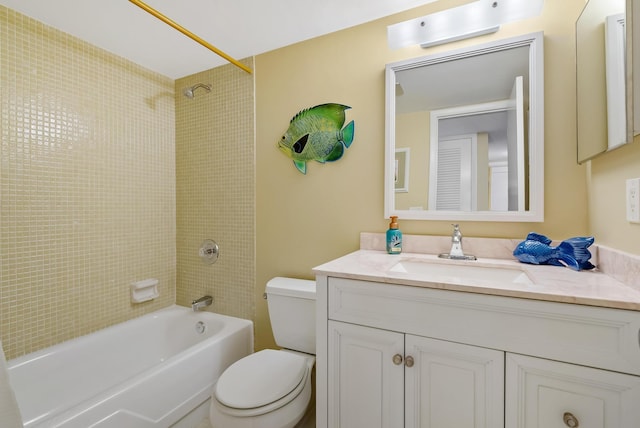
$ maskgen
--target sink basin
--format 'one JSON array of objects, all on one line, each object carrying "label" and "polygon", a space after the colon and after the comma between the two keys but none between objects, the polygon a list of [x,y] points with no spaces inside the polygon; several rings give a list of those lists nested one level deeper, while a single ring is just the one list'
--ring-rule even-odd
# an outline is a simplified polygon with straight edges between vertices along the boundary
[{"label": "sink basin", "polygon": [[389,272],[400,273],[405,273],[413,275],[418,279],[432,282],[451,283],[457,284],[461,283],[473,285],[474,282],[479,282],[483,284],[491,283],[498,284],[513,284],[532,285],[533,283],[524,270],[514,267],[475,265],[470,262],[468,264],[458,263],[454,264],[444,263],[439,263],[426,260],[401,260],[389,269]]}]

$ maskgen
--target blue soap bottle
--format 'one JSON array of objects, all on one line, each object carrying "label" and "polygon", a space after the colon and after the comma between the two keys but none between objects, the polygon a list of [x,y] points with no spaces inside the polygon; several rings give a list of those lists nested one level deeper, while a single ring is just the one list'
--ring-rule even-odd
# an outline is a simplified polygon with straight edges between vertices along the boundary
[{"label": "blue soap bottle", "polygon": [[397,216],[391,216],[391,222],[388,229],[386,233],[386,249],[389,254],[400,254],[402,250],[402,232],[398,228]]}]

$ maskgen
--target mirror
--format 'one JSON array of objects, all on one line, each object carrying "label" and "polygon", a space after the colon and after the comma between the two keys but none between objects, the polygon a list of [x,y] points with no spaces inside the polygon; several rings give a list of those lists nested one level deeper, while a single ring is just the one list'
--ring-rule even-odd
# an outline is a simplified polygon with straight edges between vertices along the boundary
[{"label": "mirror", "polygon": [[543,222],[543,151],[543,34],[539,32],[472,47],[386,65],[385,217],[396,215],[403,219]]},{"label": "mirror", "polygon": [[581,163],[632,141],[634,136],[632,96],[630,94],[632,69],[631,48],[631,23],[626,10],[626,0],[589,0],[576,23],[577,133],[578,144],[577,153],[577,162]]}]

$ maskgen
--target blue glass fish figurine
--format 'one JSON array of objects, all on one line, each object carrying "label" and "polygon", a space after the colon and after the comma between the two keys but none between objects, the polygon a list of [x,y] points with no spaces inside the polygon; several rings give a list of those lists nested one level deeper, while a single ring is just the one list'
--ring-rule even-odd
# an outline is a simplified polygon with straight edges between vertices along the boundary
[{"label": "blue glass fish figurine", "polygon": [[557,247],[551,246],[552,240],[543,235],[532,232],[528,234],[526,240],[518,244],[512,254],[521,262],[532,264],[547,264],[557,266],[566,266],[577,271],[580,270],[586,270],[596,268],[589,261],[591,254],[587,248],[594,243],[594,237],[574,237],[561,242]]},{"label": "blue glass fish figurine", "polygon": [[300,111],[291,119],[289,127],[278,143],[278,148],[287,156],[292,159],[295,166],[301,173],[306,174],[306,165],[308,161],[313,160],[321,163],[337,161],[343,156],[345,148],[349,148],[354,138],[354,121],[349,122],[343,129],[345,118],[345,110],[350,109],[350,106],[332,103],[328,103]]}]

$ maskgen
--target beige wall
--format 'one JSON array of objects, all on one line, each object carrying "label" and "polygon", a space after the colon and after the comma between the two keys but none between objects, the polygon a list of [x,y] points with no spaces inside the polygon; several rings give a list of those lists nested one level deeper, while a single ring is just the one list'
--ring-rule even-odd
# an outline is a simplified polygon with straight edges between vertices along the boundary
[{"label": "beige wall", "polygon": [[[177,275],[177,303],[188,306],[192,300],[208,294],[216,299],[211,311],[250,319],[254,319],[255,249],[255,188],[254,103],[253,76],[230,64],[176,80],[176,109]],[[215,264],[206,264],[198,257],[198,251],[204,239],[213,239],[220,246],[220,256]],[[192,100],[182,95],[184,89],[197,83],[212,84],[211,93],[198,88]],[[253,69],[253,59],[242,61]]]},{"label": "beige wall", "polygon": [[[1,111],[0,180],[0,334],[7,357],[12,358],[172,304],[175,300],[175,246],[174,101],[172,80],[161,76],[0,6],[0,107]],[[158,278],[160,297],[154,301],[135,305],[130,303],[129,284],[147,278]]]},{"label": "beige wall", "polygon": [[[547,0],[541,16],[502,27],[496,34],[425,50],[416,46],[392,51],[387,48],[386,29],[388,25],[459,4],[451,0],[444,0],[414,10],[257,56],[256,63],[257,236],[257,272],[256,297],[262,294],[266,280],[278,274],[311,278],[314,266],[357,249],[360,231],[383,232],[388,226],[388,220],[383,218],[384,101],[384,67],[387,63],[462,46],[542,30],[545,36],[545,223],[504,223],[464,222],[461,226],[464,233],[470,236],[519,238],[534,230],[559,239],[588,233],[586,167],[576,164],[575,97],[575,22],[585,0]],[[306,175],[300,174],[276,146],[291,117],[301,109],[328,102],[345,103],[353,108],[347,111],[348,120],[355,119],[355,141],[341,160],[330,164],[310,163]],[[451,229],[449,222],[399,220],[403,233],[424,234],[449,234]],[[265,302],[257,301],[257,347],[272,345]]]},{"label": "beige wall", "polygon": [[[428,162],[420,162],[421,159],[429,160],[430,156],[430,146],[429,142],[430,128],[430,116],[429,112],[422,111],[396,115],[396,148],[403,148],[405,147],[410,149],[410,155],[411,163],[414,167],[409,169],[409,182],[411,185],[406,193],[400,191],[394,195],[397,209],[407,210],[411,207],[419,207],[428,208],[429,177],[430,166]],[[416,168],[415,165],[420,165],[420,168]]]},{"label": "beige wall", "polygon": [[626,180],[630,178],[640,178],[640,138],[636,137],[634,143],[622,147],[592,160],[587,179],[589,186],[589,203],[588,208],[590,224],[589,233],[596,237],[596,242],[614,248],[634,254],[640,255],[640,224],[633,224],[626,221],[626,201],[625,196]]}]

